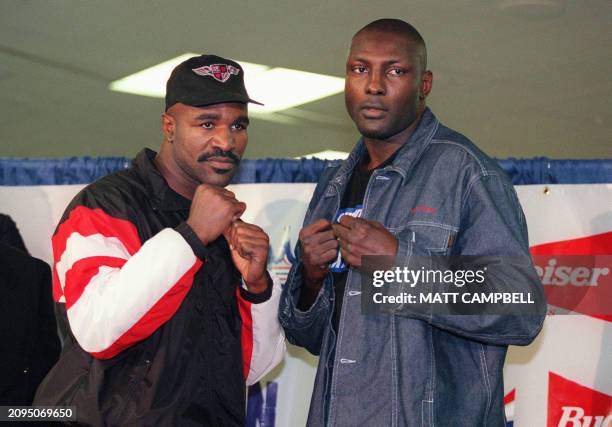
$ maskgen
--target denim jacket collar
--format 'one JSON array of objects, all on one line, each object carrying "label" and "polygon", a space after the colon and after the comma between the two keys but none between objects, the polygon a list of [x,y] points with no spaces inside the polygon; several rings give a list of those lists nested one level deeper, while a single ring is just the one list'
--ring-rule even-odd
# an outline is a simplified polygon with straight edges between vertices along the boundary
[{"label": "denim jacket collar", "polygon": [[[400,149],[391,165],[387,166],[382,170],[394,171],[401,175],[403,181],[406,178],[411,165],[415,163],[429,144],[438,127],[439,123],[432,111],[426,107],[414,131]],[[340,166],[331,181],[332,185],[339,191],[345,186],[354,168],[359,162],[366,151],[366,147],[362,137],[351,152],[349,156]],[[331,186],[325,195],[330,195]]]}]

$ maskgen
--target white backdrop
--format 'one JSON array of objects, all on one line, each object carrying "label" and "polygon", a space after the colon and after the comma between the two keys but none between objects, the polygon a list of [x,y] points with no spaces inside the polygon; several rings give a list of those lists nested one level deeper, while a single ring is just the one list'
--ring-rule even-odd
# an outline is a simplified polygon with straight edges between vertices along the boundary
[{"label": "white backdrop", "polygon": [[[511,347],[505,369],[506,413],[515,426],[569,426],[573,427],[612,426],[612,329],[609,321],[582,315],[557,315],[547,317],[543,331],[529,347]],[[587,185],[518,186],[517,191],[527,218],[531,246],[598,235],[612,238],[612,184]],[[314,184],[240,184],[231,188],[248,206],[244,219],[264,227],[271,237],[272,252],[270,268],[283,277],[290,266],[286,247],[293,248]],[[67,203],[82,186],[63,186],[0,187],[1,212],[11,215],[17,224],[31,253],[47,262],[51,261],[50,237]],[[276,426],[299,426],[305,424],[317,360],[300,348],[289,346],[289,353],[284,362],[267,377],[264,383],[271,381],[277,383]],[[612,243],[609,243],[607,254],[612,254]]]}]

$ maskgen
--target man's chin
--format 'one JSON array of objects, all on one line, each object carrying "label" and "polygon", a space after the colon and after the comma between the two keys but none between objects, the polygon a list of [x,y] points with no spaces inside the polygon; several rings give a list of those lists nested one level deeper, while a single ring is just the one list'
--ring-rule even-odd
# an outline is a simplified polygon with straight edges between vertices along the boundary
[{"label": "man's chin", "polygon": [[211,168],[216,175],[225,176],[233,176],[236,169],[237,168],[231,168],[227,169],[223,168],[219,168],[211,167]]},{"label": "man's chin", "polygon": [[388,129],[384,128],[357,127],[360,133],[364,138],[379,140],[384,140],[394,135],[395,134]]},{"label": "man's chin", "polygon": [[235,174],[236,169],[230,170],[220,170],[218,171],[214,169],[201,179],[201,183],[203,183],[219,187],[224,187],[228,185]]}]

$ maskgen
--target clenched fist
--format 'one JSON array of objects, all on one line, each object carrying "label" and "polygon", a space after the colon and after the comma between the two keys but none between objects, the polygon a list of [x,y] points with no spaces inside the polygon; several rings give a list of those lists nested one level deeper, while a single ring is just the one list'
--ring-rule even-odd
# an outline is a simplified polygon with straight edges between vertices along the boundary
[{"label": "clenched fist", "polygon": [[250,292],[257,293],[263,292],[267,289],[268,283],[267,265],[269,246],[269,237],[261,228],[255,225],[246,223],[239,219],[232,222],[224,231],[224,236],[229,244],[233,262],[237,269],[240,273]]},{"label": "clenched fist", "polygon": [[350,265],[357,268],[361,267],[362,257],[368,255],[383,255],[396,257],[398,248],[398,242],[394,235],[387,230],[383,225],[377,222],[360,218],[356,218],[346,215],[341,218],[339,223],[333,225],[334,234],[338,237],[339,242],[343,259]]},{"label": "clenched fist", "polygon": [[338,243],[331,224],[328,220],[321,219],[305,227],[300,231],[299,236],[301,247],[304,277],[306,284],[320,284],[323,280],[329,270],[329,263],[336,258],[337,254]]},{"label": "clenched fist", "polygon": [[226,189],[205,184],[202,184],[197,187],[193,198],[187,223],[194,231],[200,240],[206,245],[216,239],[228,228],[231,223],[239,218],[246,209],[245,203],[238,201],[235,197],[234,193]]}]

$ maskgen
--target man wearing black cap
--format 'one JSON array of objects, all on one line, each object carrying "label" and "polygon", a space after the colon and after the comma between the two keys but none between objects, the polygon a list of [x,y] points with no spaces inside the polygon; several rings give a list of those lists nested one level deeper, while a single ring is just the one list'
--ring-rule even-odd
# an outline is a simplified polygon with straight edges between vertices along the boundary
[{"label": "man wearing black cap", "polygon": [[53,292],[71,328],[62,357],[39,388],[35,404],[76,406],[77,421],[91,425],[158,425],[179,426],[212,425],[243,425],[245,416],[245,385],[255,383],[284,357],[284,336],[277,320],[279,288],[267,272],[268,237],[260,228],[239,219],[247,207],[225,188],[234,174],[247,144],[247,103],[252,102],[245,89],[243,71],[238,63],[211,54],[189,59],[175,68],[167,83],[166,110],[162,115],[163,142],[159,153],[146,149],[139,153],[130,168],[108,176],[84,188],[69,205],[52,238],[54,255]]}]

